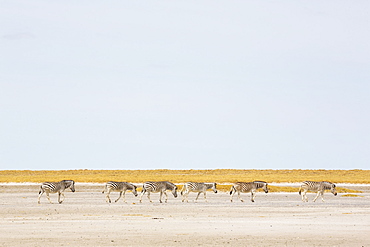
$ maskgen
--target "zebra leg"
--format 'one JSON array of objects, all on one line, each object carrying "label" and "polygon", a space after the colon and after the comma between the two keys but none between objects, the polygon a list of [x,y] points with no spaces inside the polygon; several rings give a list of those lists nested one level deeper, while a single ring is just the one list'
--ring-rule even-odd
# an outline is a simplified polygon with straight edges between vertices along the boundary
[{"label": "zebra leg", "polygon": [[233,202],[233,196],[235,192],[236,191],[231,191],[230,193],[231,197],[230,195],[230,201]]},{"label": "zebra leg", "polygon": [[[60,204],[64,201],[65,197],[64,193],[63,192],[59,192],[58,195],[58,201]],[[63,197],[62,201],[61,198],[59,197],[63,196]]]},{"label": "zebra leg", "polygon": [[201,193],[202,192],[198,192],[197,197],[196,196],[195,203],[197,201],[199,196]]},{"label": "zebra leg", "polygon": [[254,200],[256,193],[253,191],[251,191],[251,201],[254,202]]},{"label": "zebra leg", "polygon": [[185,185],[184,185],[181,190],[180,193],[183,197],[183,192],[187,190],[185,190]]},{"label": "zebra leg", "polygon": [[147,191],[147,196],[150,202],[152,203],[152,200],[150,198],[150,193],[151,192]]},{"label": "zebra leg", "polygon": [[321,191],[318,191],[316,196],[313,201],[314,203],[316,200],[320,195]]},{"label": "zebra leg", "polygon": [[42,195],[44,192],[44,190],[40,190],[38,198],[38,204],[40,204],[40,199]]},{"label": "zebra leg", "polygon": [[315,202],[318,197],[321,196],[322,201],[325,202],[323,198],[323,195],[324,191],[318,191],[317,195],[314,199],[313,201]]},{"label": "zebra leg", "polygon": [[322,190],[320,191],[320,195],[323,203],[324,201],[325,203],[324,197],[323,199],[323,195],[325,191],[326,190]]},{"label": "zebra leg", "polygon": [[106,201],[107,203],[111,203],[111,201],[110,196],[109,196],[111,191],[109,189],[106,194]]},{"label": "zebra leg", "polygon": [[188,202],[188,196],[190,192],[191,191],[186,191],[186,202]]},{"label": "zebra leg", "polygon": [[126,191],[123,191],[123,195],[122,193],[123,197],[123,200],[126,204],[125,195]]},{"label": "zebra leg", "polygon": [[119,195],[119,197],[114,201],[116,202],[121,198],[123,191],[121,191]]},{"label": "zebra leg", "polygon": [[182,190],[181,192],[182,198],[182,202],[186,201],[185,200],[185,194]]},{"label": "zebra leg", "polygon": [[144,187],[141,193],[139,202],[142,203],[142,198],[146,191],[144,189]]},{"label": "zebra leg", "polygon": [[205,202],[207,202],[206,193],[204,190],[203,195],[204,193],[204,198]]},{"label": "zebra leg", "polygon": [[105,184],[104,190],[102,192],[103,194],[106,190],[107,192],[107,186]]},{"label": "zebra leg", "polygon": [[163,193],[166,197],[165,202],[166,204],[168,200],[168,196],[165,190]]},{"label": "zebra leg", "polygon": [[324,197],[323,199],[324,190],[321,194],[322,203],[323,202],[325,202]]},{"label": "zebra leg", "polygon": [[50,203],[52,204],[52,202],[50,198],[49,193],[50,192],[46,191],[46,196]]},{"label": "zebra leg", "polygon": [[185,198],[187,203],[188,201],[188,196],[189,192],[187,190],[183,193],[183,197],[182,202],[186,201],[185,200]]},{"label": "zebra leg", "polygon": [[299,194],[301,195],[301,199],[304,203],[305,201],[305,193],[304,189],[302,193],[301,186],[300,189]]},{"label": "zebra leg", "polygon": [[303,199],[304,202],[308,202],[308,198],[306,194],[307,194],[307,190],[304,190],[302,197],[304,197],[304,201]]},{"label": "zebra leg", "polygon": [[238,199],[242,202],[244,202],[243,198],[242,200],[240,196],[240,191],[238,191]]},{"label": "zebra leg", "polygon": [[159,200],[161,204],[162,202],[162,197],[163,193],[164,192],[160,191],[160,197]]}]

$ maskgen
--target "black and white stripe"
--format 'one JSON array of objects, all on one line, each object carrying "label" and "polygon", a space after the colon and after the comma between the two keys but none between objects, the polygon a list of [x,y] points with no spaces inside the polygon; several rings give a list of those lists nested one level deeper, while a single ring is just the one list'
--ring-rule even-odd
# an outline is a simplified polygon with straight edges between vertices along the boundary
[{"label": "black and white stripe", "polygon": [[165,202],[167,202],[168,196],[166,192],[167,190],[171,191],[175,198],[177,197],[177,189],[178,189],[176,185],[172,183],[167,181],[153,182],[148,181],[143,184],[143,187],[140,198],[140,202],[142,202],[142,198],[145,193],[147,193],[148,198],[150,202],[152,202],[150,198],[150,193],[160,193],[160,197],[159,200],[161,204],[162,202],[162,195],[163,193],[166,197]]},{"label": "black and white stripe", "polygon": [[232,203],[233,199],[233,196],[236,192],[238,195],[238,199],[240,199],[243,203],[243,201],[240,197],[240,193],[244,193],[251,192],[251,201],[254,202],[255,194],[256,196],[256,191],[261,188],[266,192],[264,193],[268,193],[268,190],[267,183],[262,181],[256,181],[252,182],[238,182],[233,184],[230,191],[231,199],[230,199]]},{"label": "black and white stripe", "polygon": [[329,190],[336,196],[337,194],[336,189],[336,185],[330,182],[323,181],[319,182],[311,181],[306,181],[302,183],[299,190],[299,193],[302,197],[302,201],[307,202],[308,202],[308,199],[306,195],[307,191],[310,191],[317,192],[317,194],[313,201],[315,202],[318,197],[321,196],[322,201],[324,202],[324,200],[323,195],[325,190]]},{"label": "black and white stripe", "polygon": [[102,193],[106,192],[106,201],[110,203],[111,203],[111,200],[109,196],[112,191],[115,192],[120,192],[120,194],[118,198],[114,201],[116,202],[120,199],[123,194],[123,198],[124,202],[126,202],[125,198],[125,194],[127,190],[132,191],[132,192],[135,196],[139,195],[137,193],[137,187],[134,185],[130,183],[126,182],[119,182],[111,181],[106,183],[105,188],[102,192]]},{"label": "black and white stripe", "polygon": [[[63,192],[64,192],[65,189],[70,188],[72,192],[75,192],[75,189],[74,185],[76,183],[72,180],[63,180],[59,182],[45,182],[41,185],[39,193],[38,202],[40,205],[40,199],[43,193],[45,192],[46,194],[46,196],[50,203],[52,203],[49,196],[49,193],[58,193],[58,202],[61,203],[63,202],[65,197]],[[60,197],[61,195],[63,196],[63,200],[62,201]]]},{"label": "black and white stripe", "polygon": [[188,194],[191,192],[198,192],[197,196],[195,200],[196,201],[201,193],[205,194],[204,195],[204,200],[207,201],[206,196],[206,192],[208,189],[212,189],[214,193],[217,193],[216,183],[202,183],[192,182],[189,182],[185,183],[181,191],[181,195],[183,195],[182,203],[186,199],[187,203],[188,201]]}]

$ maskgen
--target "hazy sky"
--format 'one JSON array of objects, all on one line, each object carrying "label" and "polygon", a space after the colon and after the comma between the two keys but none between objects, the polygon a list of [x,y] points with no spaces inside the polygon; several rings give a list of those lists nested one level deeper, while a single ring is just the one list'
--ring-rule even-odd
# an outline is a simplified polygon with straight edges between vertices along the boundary
[{"label": "hazy sky", "polygon": [[370,1],[245,1],[198,1],[84,1],[0,0],[0,170],[13,169],[202,169],[229,168],[252,169],[264,168],[284,169],[370,169]]}]

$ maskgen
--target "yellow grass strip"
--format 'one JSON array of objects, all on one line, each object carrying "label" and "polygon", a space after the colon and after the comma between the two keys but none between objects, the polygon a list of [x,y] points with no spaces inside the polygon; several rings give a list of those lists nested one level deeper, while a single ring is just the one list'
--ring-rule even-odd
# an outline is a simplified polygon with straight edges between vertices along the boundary
[{"label": "yellow grass strip", "polygon": [[336,190],[338,193],[364,193],[361,191],[352,189],[337,187]]},{"label": "yellow grass strip", "polygon": [[[294,192],[298,193],[299,188],[298,187],[284,186],[272,186],[270,185],[268,186],[269,192]],[[337,187],[337,192],[340,193],[362,193],[362,191],[361,191],[350,189],[345,188]],[[217,185],[217,188],[219,191],[226,192],[230,191],[231,187],[231,185]],[[258,191],[263,192],[262,188]]]},{"label": "yellow grass strip", "polygon": [[225,169],[203,170],[170,170],[163,169],[159,170],[63,170],[57,171],[53,170],[39,171],[23,170],[25,171],[15,170],[4,170],[0,171],[0,183],[13,182],[33,182],[40,183],[46,181],[59,181],[65,179],[72,179],[78,182],[88,182],[103,183],[109,181],[126,181],[134,183],[141,183],[147,181],[158,181],[167,180],[176,183],[182,183],[190,181],[201,182],[234,183],[232,182],[243,181],[247,182],[251,181],[260,180],[270,183],[274,182],[279,183],[290,183],[301,182],[306,180],[321,181],[328,181],[336,183],[353,183],[370,184],[370,170],[251,170]]},{"label": "yellow grass strip", "polygon": [[345,194],[340,197],[363,197],[363,196],[352,194]]}]

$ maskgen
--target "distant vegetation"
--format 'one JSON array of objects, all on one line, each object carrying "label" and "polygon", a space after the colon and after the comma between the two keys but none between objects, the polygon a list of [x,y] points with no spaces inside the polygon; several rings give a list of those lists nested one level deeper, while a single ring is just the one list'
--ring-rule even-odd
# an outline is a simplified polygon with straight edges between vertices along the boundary
[{"label": "distant vegetation", "polygon": [[226,169],[202,170],[170,170],[163,169],[159,170],[59,170],[36,171],[26,170],[22,171],[18,170],[4,170],[0,171],[0,183],[9,182],[34,182],[38,183],[46,181],[57,181],[65,179],[72,179],[78,182],[84,182],[103,183],[109,181],[126,181],[134,183],[141,183],[145,181],[152,181],[168,180],[177,183],[182,183],[190,181],[205,182],[230,183],[241,181],[250,181],[261,180],[270,183],[274,182],[279,183],[292,183],[301,182],[306,180],[321,181],[329,181],[335,183],[359,183],[370,184],[370,170],[248,170]]},{"label": "distant vegetation", "polygon": [[[59,181],[65,179],[72,179],[78,182],[104,183],[108,181],[125,181],[133,183],[142,183],[146,181],[158,181],[167,180],[179,184],[190,181],[201,182],[217,182],[219,191],[228,191],[230,188],[230,184],[239,181],[243,181],[247,182],[251,181],[260,180],[270,183],[295,183],[307,180],[320,181],[329,181],[335,183],[339,183],[370,184],[370,170],[248,170],[226,169],[202,170],[170,170],[162,169],[160,170],[59,170],[36,171],[26,170],[22,171],[18,170],[6,170],[0,171],[0,183],[17,182],[31,182],[40,183],[46,181]],[[297,187],[285,186],[273,186],[269,186],[271,192],[293,192],[297,191]],[[338,188],[338,193],[358,193],[361,191],[349,190],[351,189]]]}]

